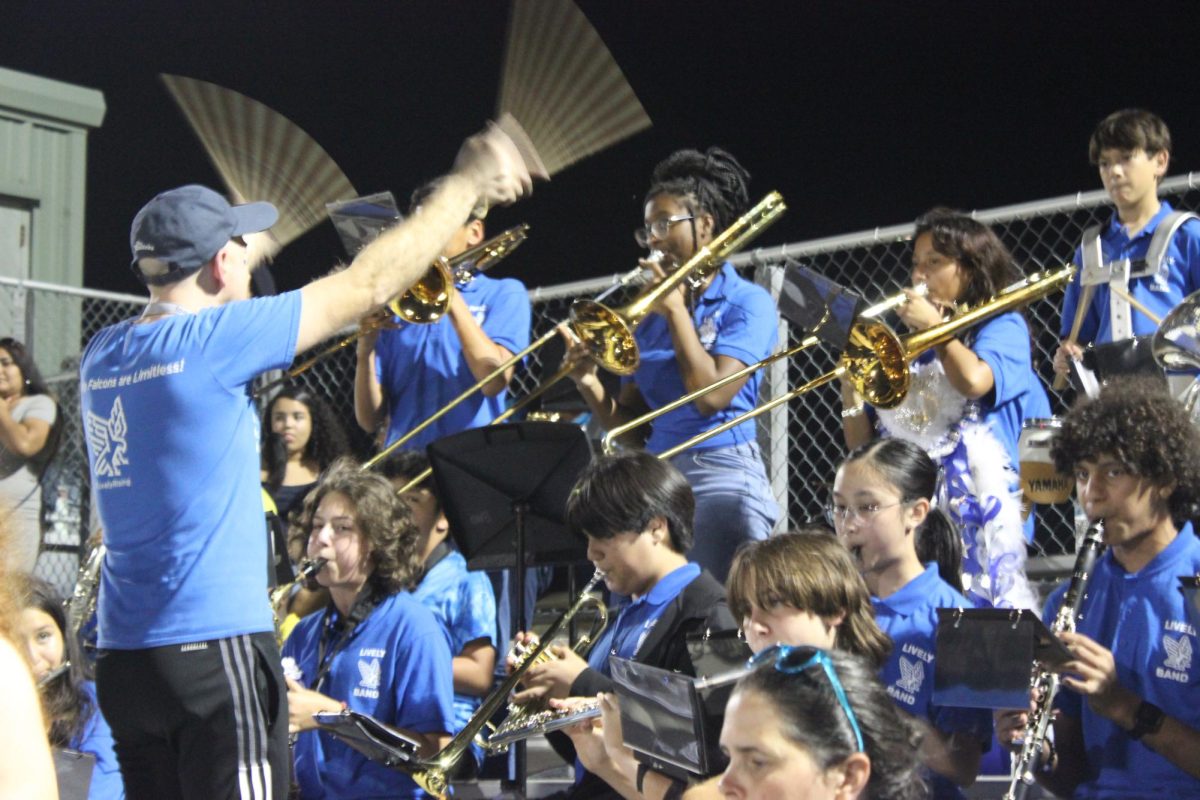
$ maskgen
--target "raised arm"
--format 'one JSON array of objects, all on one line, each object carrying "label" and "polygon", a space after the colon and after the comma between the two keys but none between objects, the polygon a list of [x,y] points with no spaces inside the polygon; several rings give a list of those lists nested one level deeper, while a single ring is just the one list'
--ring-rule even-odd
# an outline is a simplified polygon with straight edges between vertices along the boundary
[{"label": "raised arm", "polygon": [[385,233],[361,251],[348,268],[311,283],[302,289],[302,309],[296,348],[301,353],[405,290],[423,275],[451,235],[482,198],[490,205],[513,202],[530,191],[530,175],[516,147],[506,134],[494,125],[468,139],[460,150],[453,170],[415,214]]}]

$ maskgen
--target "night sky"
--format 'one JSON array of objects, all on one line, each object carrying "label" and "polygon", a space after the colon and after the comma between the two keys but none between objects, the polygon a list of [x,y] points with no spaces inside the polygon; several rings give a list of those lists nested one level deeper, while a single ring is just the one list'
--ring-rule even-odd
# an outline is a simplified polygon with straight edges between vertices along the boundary
[{"label": "night sky", "polygon": [[[737,155],[752,173],[755,200],[773,188],[783,192],[791,211],[756,243],[764,246],[906,222],[935,204],[981,209],[1100,187],[1086,156],[1086,140],[1096,121],[1112,110],[1137,104],[1165,117],[1176,139],[1171,175],[1200,168],[1200,107],[1195,86],[1200,5],[1194,2],[760,2],[579,0],[654,121],[654,127],[565,171],[519,206],[491,213],[491,231],[525,220],[533,226],[529,243],[497,272],[520,277],[531,287],[628,270],[638,253],[629,232],[640,222],[642,197],[652,166],[674,148],[718,144]],[[323,145],[363,194],[388,188],[404,199],[413,186],[449,168],[459,142],[495,111],[508,7],[498,0],[425,0],[405,2],[83,2],[8,0],[0,17],[0,65],[102,90],[108,116],[90,138],[85,282],[90,287],[141,293],[128,270],[128,224],[139,207],[158,191],[191,181],[220,185],[199,144],[156,76],[164,71],[206,80],[240,91],[289,117]],[[327,223],[285,249],[273,269],[282,288],[293,288],[330,267],[343,253]]]}]

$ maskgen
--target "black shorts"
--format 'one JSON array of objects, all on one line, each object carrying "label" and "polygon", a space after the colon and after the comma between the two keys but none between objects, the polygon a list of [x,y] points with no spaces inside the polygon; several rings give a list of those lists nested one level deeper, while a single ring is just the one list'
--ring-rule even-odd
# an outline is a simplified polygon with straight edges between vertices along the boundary
[{"label": "black shorts", "polygon": [[140,650],[100,650],[96,666],[97,697],[112,731],[128,800],[226,800],[286,800],[289,785],[290,757],[288,748],[286,691],[277,644],[272,633],[256,633],[215,640]]}]

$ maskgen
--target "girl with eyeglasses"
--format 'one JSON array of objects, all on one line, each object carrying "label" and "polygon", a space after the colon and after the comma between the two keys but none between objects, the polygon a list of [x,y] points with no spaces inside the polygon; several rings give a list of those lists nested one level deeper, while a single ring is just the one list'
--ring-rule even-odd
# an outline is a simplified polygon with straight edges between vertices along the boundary
[{"label": "girl with eyeglasses", "polygon": [[[685,281],[678,290],[668,293],[635,332],[641,361],[634,375],[622,379],[619,393],[609,393],[598,378],[597,367],[581,344],[573,343],[566,356],[578,365],[570,375],[599,423],[608,430],[769,356],[777,341],[777,313],[768,291],[743,278],[727,263],[691,288]],[[756,440],[756,424],[749,420],[670,459],[687,478],[696,495],[695,543],[688,557],[723,581],[739,543],[767,538],[780,514],[769,485]],[[661,281],[732,224],[749,206],[748,173],[729,152],[713,147],[704,152],[680,149],[656,166],[644,204],[644,227],[634,233],[639,245],[662,254],[662,261],[641,261]],[[760,371],[656,419],[644,447],[656,454],[737,416],[756,405],[761,376]]]},{"label": "girl with eyeglasses", "polygon": [[[912,387],[898,408],[887,410],[869,407],[848,381],[842,385],[844,435],[848,448],[860,447],[877,435],[901,438],[920,444],[941,466],[945,474],[938,490],[939,503],[959,528],[964,544],[964,593],[978,606],[1034,609],[1039,603],[1024,574],[1026,543],[1033,535],[1033,517],[1023,520],[1017,477],[1019,435],[1024,419],[1050,417],[1049,399],[1033,367],[1029,326],[1021,311],[1009,311],[959,333],[955,338],[924,353],[912,363]],[[917,220],[912,257],[912,284],[925,287],[925,294],[906,288],[907,301],[896,312],[909,331],[921,331],[939,324],[956,309],[979,306],[1024,276],[992,229],[965,215],[938,207]]]},{"label": "girl with eyeglasses", "polygon": [[[740,622],[751,651],[762,654],[780,644],[842,650],[860,657],[877,671],[887,658],[891,644],[874,619],[868,590],[847,550],[823,527],[813,526],[798,532],[781,534],[762,541],[744,544],[736,555],[725,587],[730,609]],[[636,792],[638,767],[621,741],[615,700],[606,694],[602,701],[608,709],[600,733],[585,724],[572,729],[573,738],[589,770],[594,766],[612,786],[636,790],[624,796],[659,798],[669,796],[674,781],[664,775],[642,772],[641,792]],[[689,788],[683,796],[691,800],[721,797],[716,777]],[[603,753],[596,745],[604,737]]]},{"label": "girl with eyeglasses", "polygon": [[896,706],[929,725],[920,756],[930,772],[930,787],[934,798],[962,798],[959,787],[972,785],[978,773],[981,757],[992,741],[991,713],[986,710],[943,707],[933,703],[933,679],[936,656],[937,609],[972,606],[956,588],[961,561],[959,536],[946,512],[932,506],[938,479],[938,466],[921,447],[904,439],[890,438],[873,441],[852,452],[836,473],[829,512],[838,535],[854,557],[872,596],[876,620],[893,641],[893,649],[880,674]]},{"label": "girl with eyeglasses", "polygon": [[32,572],[36,564],[41,542],[42,481],[49,460],[53,457],[58,437],[56,433],[57,406],[28,349],[20,341],[4,336],[0,341],[0,519],[12,532],[8,555],[13,571]]}]

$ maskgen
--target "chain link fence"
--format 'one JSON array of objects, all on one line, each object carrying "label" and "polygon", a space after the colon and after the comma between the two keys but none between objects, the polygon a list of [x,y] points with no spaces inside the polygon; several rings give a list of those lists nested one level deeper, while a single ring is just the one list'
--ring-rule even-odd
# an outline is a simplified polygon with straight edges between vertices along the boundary
[{"label": "chain link fence", "polygon": [[[78,363],[82,347],[98,329],[139,313],[145,298],[0,278],[0,328],[26,341],[55,392],[63,428],[60,446],[43,477],[43,520],[47,529],[37,571],[65,592],[73,585],[78,559],[91,529],[86,448],[79,412]],[[833,475],[845,452],[841,437],[840,396],[834,382],[759,417],[760,440],[775,494],[785,512],[783,524],[790,528],[820,517]],[[744,253],[732,259],[739,270],[778,296],[787,259],[800,263],[874,301],[908,286],[912,225],[902,225]],[[1097,191],[973,213],[976,218],[992,226],[1028,273],[1056,267],[1070,260],[1085,228],[1106,220],[1111,213],[1103,192]],[[340,348],[294,380],[327,398],[344,423],[357,456],[365,456],[373,450],[372,438],[356,426],[353,410],[354,347]],[[537,338],[567,317],[571,301],[613,288],[618,275],[529,291],[534,311],[532,337]],[[767,368],[762,398],[775,397],[835,367],[838,354],[821,347]],[[1074,551],[1073,509],[1068,505],[1038,508],[1034,553],[1063,570],[1063,556]],[[1049,388],[1052,355],[1057,345],[1060,294],[1032,303],[1026,310],[1034,336],[1034,364]],[[521,397],[556,368],[563,347],[557,341],[532,354],[517,371],[511,390]],[[1161,194],[1177,208],[1200,211],[1200,173],[1165,180]],[[570,415],[577,410],[565,380],[562,393],[549,392],[544,405]],[[780,321],[780,342],[796,344],[804,335]],[[607,301],[619,306],[636,290],[620,288]],[[1064,399],[1051,391],[1054,413],[1065,412]],[[317,348],[298,357],[298,364],[323,348]]]}]

